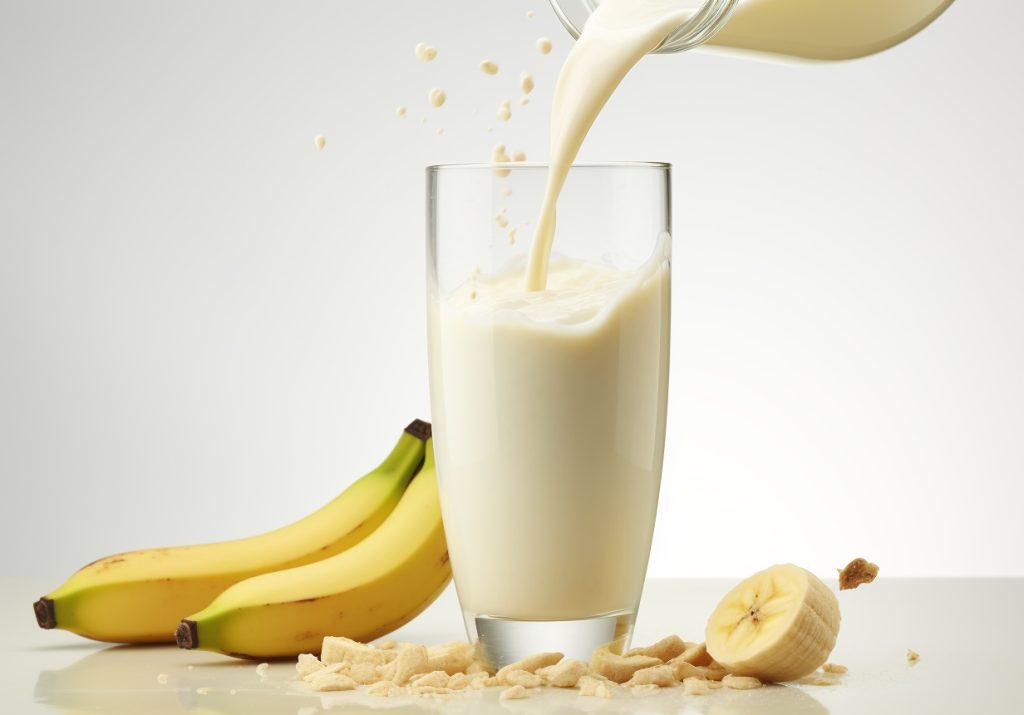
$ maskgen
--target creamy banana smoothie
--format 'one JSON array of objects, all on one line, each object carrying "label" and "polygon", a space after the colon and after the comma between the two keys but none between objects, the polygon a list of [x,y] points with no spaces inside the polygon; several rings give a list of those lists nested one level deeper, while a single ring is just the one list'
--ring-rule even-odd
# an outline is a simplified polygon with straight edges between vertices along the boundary
[{"label": "creamy banana smoothie", "polygon": [[555,259],[544,292],[525,292],[521,269],[469,281],[440,303],[430,320],[433,407],[436,451],[441,476],[446,531],[462,608],[476,614],[528,620],[566,620],[634,610],[639,600],[655,517],[663,454],[669,353],[669,269],[666,245],[660,244],[642,269],[630,272],[570,259]]}]

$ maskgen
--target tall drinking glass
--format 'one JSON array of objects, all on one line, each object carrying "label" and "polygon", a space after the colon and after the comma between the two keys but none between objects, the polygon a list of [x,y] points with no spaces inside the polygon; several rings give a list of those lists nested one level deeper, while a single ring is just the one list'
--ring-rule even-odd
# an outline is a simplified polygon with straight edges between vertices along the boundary
[{"label": "tall drinking glass", "polygon": [[574,165],[558,203],[558,227],[545,291],[526,292],[525,267],[547,173],[546,164],[497,164],[428,167],[428,308],[430,383],[434,441],[443,516],[455,582],[468,633],[498,667],[535,651],[556,651],[587,659],[595,647],[610,643],[614,651],[628,646],[643,586],[656,513],[664,447],[669,356],[670,276],[670,165],[655,163]]}]

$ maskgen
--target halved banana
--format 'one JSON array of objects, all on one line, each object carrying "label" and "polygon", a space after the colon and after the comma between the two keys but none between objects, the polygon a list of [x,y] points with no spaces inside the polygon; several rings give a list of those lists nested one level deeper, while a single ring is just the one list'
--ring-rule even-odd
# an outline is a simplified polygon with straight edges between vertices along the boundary
[{"label": "halved banana", "polygon": [[733,588],[721,601],[709,619],[706,631],[706,647],[711,656],[731,673],[756,677],[765,681],[788,681],[803,677],[825,663],[835,644],[840,624],[840,614],[837,598],[822,581],[806,570],[791,564],[773,566],[750,577]]}]

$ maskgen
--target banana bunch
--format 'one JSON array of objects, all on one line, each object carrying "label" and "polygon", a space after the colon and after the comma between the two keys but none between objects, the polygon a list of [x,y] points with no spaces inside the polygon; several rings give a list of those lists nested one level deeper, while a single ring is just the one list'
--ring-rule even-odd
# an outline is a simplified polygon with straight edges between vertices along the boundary
[{"label": "banana bunch", "polygon": [[[334,561],[366,542],[382,545],[368,554],[366,547],[357,552],[398,578],[389,584],[399,592],[389,596],[395,605],[415,601],[408,614],[376,609],[359,625],[363,632],[386,633],[405,622],[432,601],[451,577],[437,499],[429,424],[417,419],[406,428],[392,451],[376,469],[362,477],[332,501],[296,523],[250,538],[211,544],[135,551],[107,557],[84,566],[60,587],[33,604],[37,621],[41,628],[62,628],[96,640],[127,643],[175,642],[175,631],[184,616],[203,611],[227,589],[234,594],[259,592],[268,604],[276,600],[264,589],[279,588],[284,600],[319,600],[332,588],[350,614],[359,606],[354,600],[350,607],[337,589],[343,580],[329,569],[306,570],[307,566]],[[326,623],[302,620],[321,617],[316,609],[299,609],[287,616],[289,625],[269,622],[281,613],[268,605],[262,612],[247,612],[247,623],[267,634],[257,655],[269,650],[281,655],[320,649],[307,640],[299,644],[294,635],[339,626],[334,620]],[[238,654],[250,645],[245,641],[233,645],[229,631],[219,642],[208,636],[202,646]],[[383,530],[385,536],[400,531],[406,546],[419,542],[423,549],[396,549],[378,534]],[[378,574],[366,572],[363,587],[372,590],[379,581]],[[287,635],[291,642],[274,642],[275,635],[293,628],[298,628]],[[266,583],[262,575],[290,574]],[[349,582],[362,576],[352,570],[345,575]],[[348,635],[341,631],[330,631],[330,635]],[[253,579],[257,588],[244,584]]]},{"label": "banana bunch", "polygon": [[386,521],[362,542],[337,555],[307,565],[254,577],[228,588],[202,610],[181,621],[176,633],[178,645],[248,658],[274,658],[319,651],[322,640],[326,635],[345,636],[365,643],[394,630],[411,620],[436,599],[452,577],[441,518],[433,450],[428,447],[423,467]]}]

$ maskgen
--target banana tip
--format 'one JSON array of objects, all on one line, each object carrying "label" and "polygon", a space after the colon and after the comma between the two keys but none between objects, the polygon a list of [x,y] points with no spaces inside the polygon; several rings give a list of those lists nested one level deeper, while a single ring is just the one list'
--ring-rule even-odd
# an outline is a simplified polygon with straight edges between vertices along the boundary
[{"label": "banana tip", "polygon": [[35,616],[39,627],[45,629],[52,629],[56,627],[56,619],[53,599],[43,597],[36,601],[33,605]]},{"label": "banana tip", "polygon": [[185,649],[192,649],[197,647],[199,642],[198,638],[197,625],[195,621],[184,619],[180,623],[175,632],[175,638],[179,647]]},{"label": "banana tip", "polygon": [[422,420],[416,419],[405,428],[405,432],[423,441],[430,439],[432,435],[432,427],[431,423]]}]

